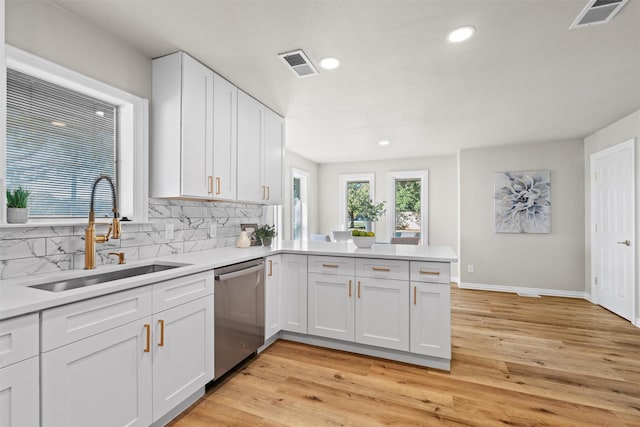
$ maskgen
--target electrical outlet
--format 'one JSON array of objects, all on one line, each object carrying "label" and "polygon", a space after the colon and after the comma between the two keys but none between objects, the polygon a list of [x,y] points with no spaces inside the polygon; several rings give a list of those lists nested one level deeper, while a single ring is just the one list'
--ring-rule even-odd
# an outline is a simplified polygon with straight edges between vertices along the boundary
[{"label": "electrical outlet", "polygon": [[217,224],[215,223],[209,223],[209,238],[212,238],[216,237],[217,233]]},{"label": "electrical outlet", "polygon": [[174,239],[174,224],[168,223],[165,226],[165,238],[166,240],[170,240]]},{"label": "electrical outlet", "polygon": [[474,273],[474,265],[470,264],[469,264],[467,268],[468,272],[470,273]]}]

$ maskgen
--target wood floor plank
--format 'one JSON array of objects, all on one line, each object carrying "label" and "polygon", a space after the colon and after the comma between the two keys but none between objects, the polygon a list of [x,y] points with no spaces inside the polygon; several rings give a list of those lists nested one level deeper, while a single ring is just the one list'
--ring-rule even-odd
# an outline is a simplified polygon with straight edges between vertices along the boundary
[{"label": "wood floor plank", "polygon": [[422,426],[573,426],[640,427],[640,329],[602,308],[584,300],[552,297],[528,298],[513,294],[459,289],[452,288],[452,364],[449,372],[284,341],[277,342],[226,378],[208,388],[206,395],[173,422],[173,426],[345,426],[411,425]]}]

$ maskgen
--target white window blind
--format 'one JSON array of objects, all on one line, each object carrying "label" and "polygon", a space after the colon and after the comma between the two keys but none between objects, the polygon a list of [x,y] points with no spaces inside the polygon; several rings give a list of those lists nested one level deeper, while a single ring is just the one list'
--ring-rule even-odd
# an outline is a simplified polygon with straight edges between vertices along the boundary
[{"label": "white window blind", "polygon": [[[116,179],[116,134],[117,110],[115,106],[57,85],[14,70],[7,69],[7,132],[6,183],[9,190],[21,186],[31,191],[29,199],[29,217],[86,217],[89,211],[91,187],[95,178],[104,173]],[[110,186],[103,180],[98,186],[95,200],[96,216],[112,217],[112,208]]]}]

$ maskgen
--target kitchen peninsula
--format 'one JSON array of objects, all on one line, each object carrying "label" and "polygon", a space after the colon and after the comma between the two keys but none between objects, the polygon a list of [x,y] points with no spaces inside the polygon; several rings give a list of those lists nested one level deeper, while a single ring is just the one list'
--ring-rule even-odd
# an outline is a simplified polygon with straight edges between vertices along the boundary
[{"label": "kitchen peninsula", "polygon": [[[264,316],[265,348],[279,338],[447,370],[450,366],[450,263],[458,260],[450,247],[377,244],[368,249],[359,249],[350,242],[300,242],[282,241],[270,247],[224,248],[99,267],[95,270],[64,272],[3,281],[0,287],[0,335],[12,334],[15,346],[0,359],[0,369],[18,373],[14,376],[21,386],[20,406],[25,414],[40,414],[39,419],[46,424],[81,424],[92,417],[97,395],[101,408],[114,409],[102,415],[118,424],[123,420],[139,419],[143,425],[166,423],[203,394],[205,384],[214,379],[213,312],[215,270],[221,267],[256,258],[265,258]],[[154,272],[56,292],[33,287],[61,282],[65,283],[149,265],[158,267]],[[73,414],[64,400],[69,398],[77,399]],[[91,378],[75,375],[81,372],[93,372]],[[259,310],[251,315],[263,318]]]}]

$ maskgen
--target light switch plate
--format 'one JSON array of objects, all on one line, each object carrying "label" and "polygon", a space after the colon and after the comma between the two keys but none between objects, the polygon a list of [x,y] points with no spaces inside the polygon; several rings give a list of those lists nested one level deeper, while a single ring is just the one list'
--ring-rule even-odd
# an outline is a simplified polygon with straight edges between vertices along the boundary
[{"label": "light switch plate", "polygon": [[168,240],[172,240],[174,237],[174,224],[171,224],[169,223],[165,225],[165,239]]}]

